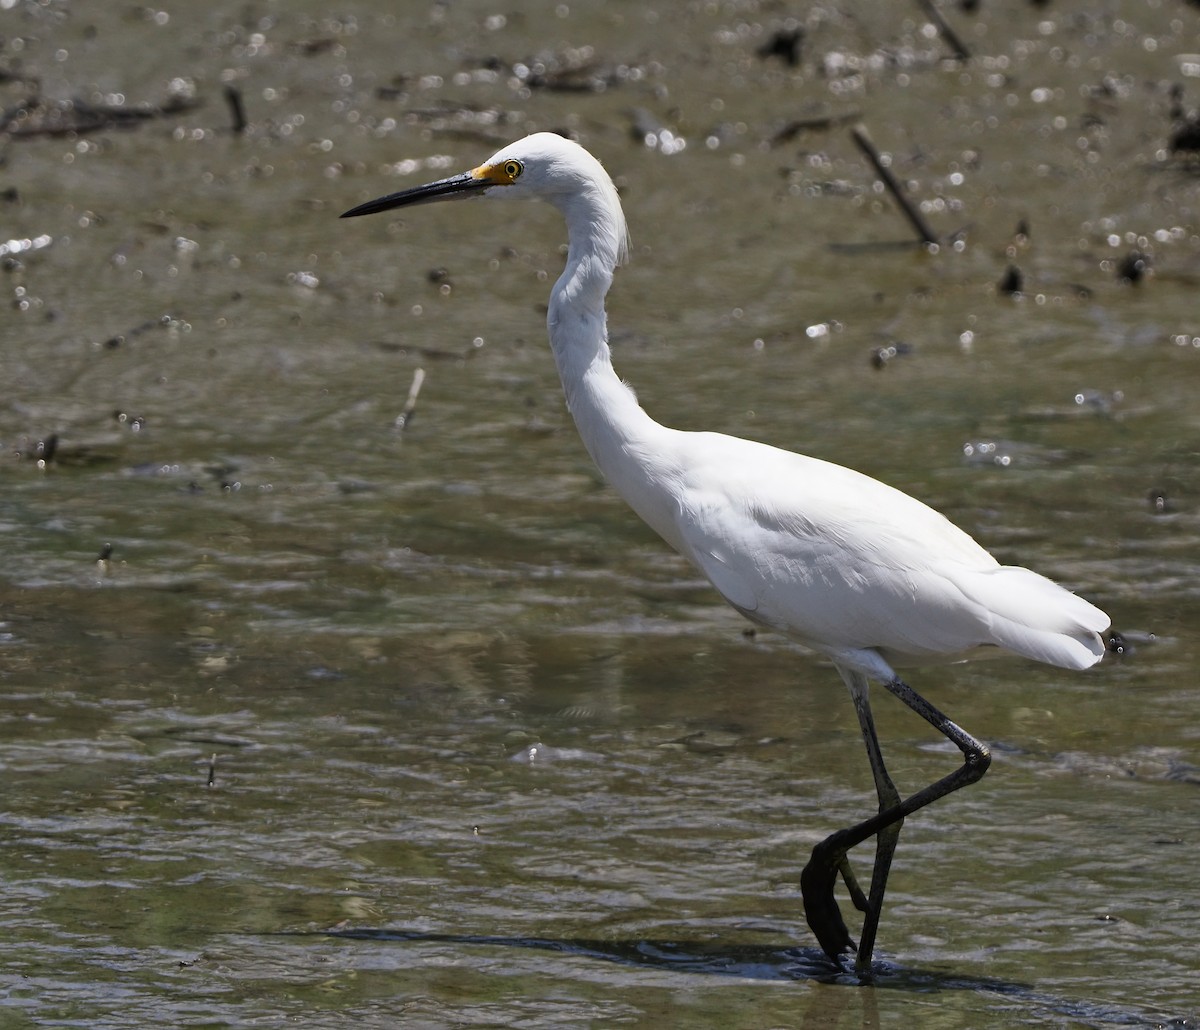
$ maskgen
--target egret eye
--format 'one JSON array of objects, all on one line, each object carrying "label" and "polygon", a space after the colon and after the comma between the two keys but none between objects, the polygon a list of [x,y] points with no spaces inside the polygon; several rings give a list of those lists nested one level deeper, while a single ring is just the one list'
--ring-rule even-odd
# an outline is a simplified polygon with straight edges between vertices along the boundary
[{"label": "egret eye", "polygon": [[503,166],[503,170],[506,177],[511,181],[515,181],[523,173],[523,167],[522,162],[512,159],[505,162]]}]

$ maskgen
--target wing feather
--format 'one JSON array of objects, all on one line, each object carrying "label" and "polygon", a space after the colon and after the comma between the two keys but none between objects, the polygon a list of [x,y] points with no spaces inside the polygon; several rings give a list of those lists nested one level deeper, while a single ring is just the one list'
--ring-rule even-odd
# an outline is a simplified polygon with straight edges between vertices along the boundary
[{"label": "wing feather", "polygon": [[830,654],[872,648],[897,665],[959,657],[988,644],[1055,665],[1082,669],[1103,655],[1101,635],[1109,621],[1100,610],[1044,577],[1023,568],[1003,566],[967,534],[925,504],[874,479],[838,465],[719,434],[691,434],[701,438],[710,461],[692,469],[680,483],[676,544],[730,603],[751,618],[787,632],[816,649]]}]

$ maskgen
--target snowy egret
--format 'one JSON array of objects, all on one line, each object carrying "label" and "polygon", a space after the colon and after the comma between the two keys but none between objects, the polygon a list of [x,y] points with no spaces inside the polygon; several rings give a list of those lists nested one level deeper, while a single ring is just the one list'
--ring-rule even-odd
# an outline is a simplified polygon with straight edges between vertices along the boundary
[{"label": "snowy egret", "polygon": [[[471,171],[360,204],[341,217],[353,217],[434,201],[479,196],[543,199],[565,216],[569,241],[565,269],[551,291],[547,320],[550,343],[571,414],[587,450],[603,474],[640,517],[706,576],[719,593],[750,621],[784,632],[832,661],[852,695],[878,796],[879,813],[816,844],[800,879],[806,917],[823,950],[836,962],[855,949],[858,975],[868,975],[891,862],[904,817],[982,777],[990,761],[989,750],[899,679],[895,667],[960,660],[984,650],[1007,652],[1066,668],[1083,669],[1101,660],[1109,618],[1096,607],[1031,570],[1000,565],[983,547],[933,509],[893,488],[843,466],[718,433],[678,431],[654,422],[612,368],[604,299],[627,249],[627,228],[616,189],[600,162],[579,145],[552,133],[537,133],[511,144]],[[904,799],[886,771],[869,704],[868,680],[877,681],[956,745],[964,756],[961,767]],[[870,889],[862,891],[851,870],[847,852],[873,835],[877,839]],[[839,874],[863,919],[859,943],[852,942],[834,895]]]}]

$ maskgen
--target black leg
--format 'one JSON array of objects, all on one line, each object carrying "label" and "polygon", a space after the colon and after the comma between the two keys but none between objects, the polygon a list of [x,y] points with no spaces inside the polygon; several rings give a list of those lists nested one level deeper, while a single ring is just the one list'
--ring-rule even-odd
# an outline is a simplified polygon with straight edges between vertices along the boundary
[{"label": "black leg", "polygon": [[[852,827],[834,833],[814,847],[812,855],[800,878],[807,920],[823,949],[835,961],[845,952],[857,949],[856,970],[862,976],[868,974],[890,866],[903,820],[925,806],[983,777],[990,763],[990,753],[985,745],[946,717],[898,677],[884,684],[886,688],[956,745],[964,755],[963,766],[902,801],[885,769],[870,710],[864,676],[840,669],[854,699],[873,772],[881,809],[878,814]],[[870,892],[865,899],[849,868],[847,853],[872,835],[877,835],[876,856]],[[855,906],[865,912],[861,944],[855,949],[833,895],[838,874],[842,874]]]},{"label": "black leg", "polygon": [[[861,974],[869,971],[872,954],[892,860],[898,841],[903,820],[901,819],[881,829],[876,836],[876,852],[869,895],[865,905],[851,895],[857,908],[865,913],[856,962],[857,971]],[[846,671],[841,674],[850,687],[872,771],[877,793],[879,812],[885,812],[901,804],[901,797],[885,767],[869,703],[868,682],[861,674]],[[843,867],[843,880],[849,866],[848,858]]]},{"label": "black leg", "polygon": [[[835,847],[828,852],[828,861],[809,864],[802,876],[802,891],[809,923],[825,951],[832,959],[847,951],[858,950],[868,968],[882,906],[888,875],[902,824],[902,819],[887,826],[876,835],[876,850],[869,895],[864,894],[855,877],[845,850]],[[876,788],[880,813],[900,805],[901,797],[885,767],[869,703],[869,685],[865,676],[849,669],[838,667],[854,701]],[[856,950],[832,895],[838,873],[842,877],[854,906],[865,915],[861,942]]]}]

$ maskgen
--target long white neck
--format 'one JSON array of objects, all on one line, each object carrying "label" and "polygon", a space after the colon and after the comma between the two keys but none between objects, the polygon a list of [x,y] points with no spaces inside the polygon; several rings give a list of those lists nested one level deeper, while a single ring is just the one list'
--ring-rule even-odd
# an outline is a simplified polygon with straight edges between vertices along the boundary
[{"label": "long white neck", "polygon": [[567,220],[569,239],[566,267],[552,290],[547,319],[550,342],[569,408],[583,442],[604,476],[641,517],[673,545],[678,546],[672,502],[662,485],[669,476],[672,431],[658,424],[641,408],[632,390],[620,381],[611,363],[604,303],[624,241],[624,227],[611,207],[584,193],[561,205]]}]

